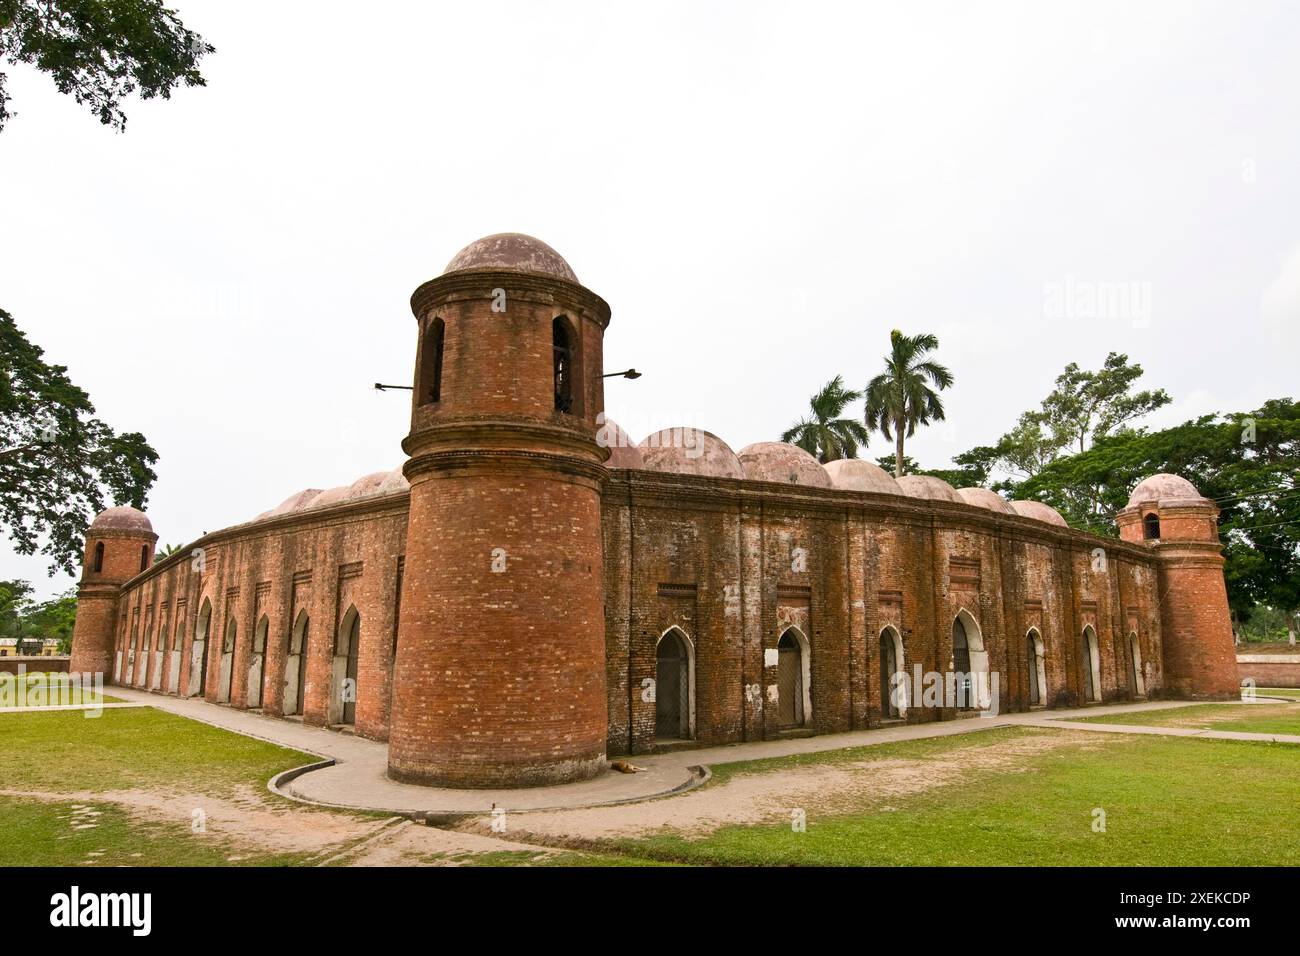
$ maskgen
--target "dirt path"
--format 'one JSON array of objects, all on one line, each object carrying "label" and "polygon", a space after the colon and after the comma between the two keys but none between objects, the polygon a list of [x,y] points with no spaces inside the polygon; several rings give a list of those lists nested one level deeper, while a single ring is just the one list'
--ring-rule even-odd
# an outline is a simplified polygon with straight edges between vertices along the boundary
[{"label": "dirt path", "polygon": [[[666,830],[682,835],[702,835],[725,825],[775,823],[789,820],[795,808],[808,814],[844,812],[865,807],[891,810],[890,802],[949,784],[976,772],[1024,773],[1027,759],[1067,746],[1093,750],[1122,744],[1128,739],[1065,730],[1049,734],[1029,734],[996,744],[963,747],[926,760],[867,759],[736,775],[728,780],[677,796],[639,804],[560,811],[513,814],[507,821],[507,834],[557,843],[644,836]],[[484,834],[489,832],[489,820],[475,817],[457,827],[462,832]]]},{"label": "dirt path", "polygon": [[[495,838],[414,825],[394,826],[394,819],[311,808],[276,799],[254,787],[241,787],[226,798],[186,791],[141,789],[55,792],[0,789],[0,796],[70,804],[69,827],[76,830],[92,830],[99,826],[100,806],[110,804],[142,823],[171,823],[186,826],[199,838],[213,839],[228,849],[227,862],[236,863],[253,856],[289,853],[313,854],[319,862],[369,866],[414,865],[463,865],[478,854],[518,851],[540,856],[557,852]],[[94,853],[84,863],[95,864]]]}]

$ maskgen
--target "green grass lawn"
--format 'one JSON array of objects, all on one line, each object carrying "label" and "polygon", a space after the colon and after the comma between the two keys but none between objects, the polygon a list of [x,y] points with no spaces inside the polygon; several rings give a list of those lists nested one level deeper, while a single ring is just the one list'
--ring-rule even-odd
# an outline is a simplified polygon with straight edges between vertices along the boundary
[{"label": "green grass lawn", "polygon": [[[834,812],[808,806],[807,832],[793,833],[788,820],[729,826],[699,837],[676,834],[594,843],[551,856],[516,850],[468,856],[459,863],[498,866],[635,865],[643,863],[814,865],[1145,865],[1288,864],[1300,855],[1300,828],[1285,825],[1284,809],[1300,803],[1300,746],[1153,736],[1093,734],[1032,727],[1016,727],[768,760],[714,765],[713,788],[745,774],[788,772],[827,764],[887,760],[916,761],[933,788],[904,796],[882,796],[870,787],[872,768],[864,766],[862,794],[835,802]],[[57,800],[0,795],[6,839],[0,841],[0,865],[300,865],[316,862],[319,856],[234,850],[216,834],[195,834],[173,816],[152,820],[94,796],[109,790],[144,790],[230,797],[264,789],[267,778],[284,769],[312,761],[312,756],[155,710],[154,708],[107,710],[92,720],[73,710],[0,715],[0,790],[59,793]],[[979,750],[1032,740],[1061,742],[993,766],[979,760]],[[1106,832],[1092,829],[1097,807],[1106,812]],[[304,812],[285,800],[288,813]]]},{"label": "green grass lawn", "polygon": [[[75,710],[0,715],[0,790],[67,793],[138,789],[183,790],[223,797],[249,786],[261,790],[273,774],[318,758],[149,708],[105,710],[92,719]],[[47,865],[228,865],[231,851],[213,836],[192,833],[187,825],[164,821],[143,822],[112,803],[73,798],[59,802],[16,796],[0,797],[5,836],[0,842],[0,866]],[[301,862],[297,855],[241,854],[240,865],[270,865]]]},{"label": "green grass lawn", "polygon": [[1292,699],[1300,699],[1300,688],[1256,688],[1256,694],[1260,696],[1277,696]]},{"label": "green grass lawn", "polygon": [[[671,835],[615,842],[616,851],[633,857],[706,864],[839,865],[1204,865],[1289,864],[1300,854],[1300,828],[1279,825],[1279,809],[1300,803],[1300,747],[1279,744],[1144,736],[1104,736],[1026,757],[1017,771],[976,770],[957,778],[949,770],[958,749],[996,744],[1027,734],[1058,734],[1035,728],[1006,728],[979,733],[715,768],[715,786],[740,773],[767,772],[828,761],[891,759],[921,760],[932,764],[936,779],[953,779],[921,794],[873,800],[867,792],[858,808],[826,815],[809,810],[806,833],[793,832],[790,823],[725,827],[698,839]],[[1094,809],[1105,810],[1106,832],[1093,832]]]},{"label": "green grass lawn", "polygon": [[1259,733],[1300,735],[1300,703],[1280,703],[1261,702],[1253,704],[1197,704],[1169,709],[1083,718],[1081,722],[1162,727],[1183,727],[1196,729]]},{"label": "green grass lawn", "polygon": [[13,681],[10,691],[0,694],[0,708],[23,706],[81,705],[97,703],[118,703],[120,699],[99,693],[91,688],[72,683],[66,673],[29,672],[25,676],[25,687],[17,687],[16,675],[0,675],[0,680]]}]

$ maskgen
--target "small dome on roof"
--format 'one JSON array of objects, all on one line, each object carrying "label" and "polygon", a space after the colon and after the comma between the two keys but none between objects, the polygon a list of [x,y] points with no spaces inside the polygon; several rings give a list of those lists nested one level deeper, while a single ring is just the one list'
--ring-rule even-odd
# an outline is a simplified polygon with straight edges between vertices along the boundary
[{"label": "small dome on roof", "polygon": [[708,431],[690,426],[679,426],[658,431],[642,441],[639,446],[646,470],[692,475],[741,479],[745,477],[742,466],[731,448],[719,438]]},{"label": "small dome on roof", "polygon": [[611,454],[606,463],[606,468],[617,469],[640,469],[645,467],[642,453],[630,436],[612,419],[605,418],[596,433],[596,440],[599,447],[610,449]]},{"label": "small dome on roof", "polygon": [[1158,473],[1143,480],[1135,487],[1128,501],[1129,508],[1150,501],[1203,500],[1202,496],[1192,483],[1179,476],[1166,473]]},{"label": "small dome on roof", "polygon": [[145,534],[153,534],[151,522],[142,510],[127,506],[115,506],[107,509],[98,514],[89,526],[89,530],[100,532],[137,532]]},{"label": "small dome on roof", "polygon": [[347,500],[351,500],[375,496],[379,494],[383,482],[388,478],[390,473],[386,471],[382,471],[369,474],[358,479],[349,487],[346,496]]},{"label": "small dome on roof", "polygon": [[980,487],[969,487],[956,490],[958,495],[968,504],[1003,514],[1011,514],[1015,513],[1008,502],[996,493],[988,489]]},{"label": "small dome on roof", "polygon": [[747,479],[826,488],[832,487],[830,477],[818,462],[806,451],[792,444],[779,442],[759,442],[747,446],[736,454]]},{"label": "small dome on roof", "polygon": [[897,495],[905,494],[892,475],[876,464],[862,459],[843,459],[830,462],[822,466],[830,478],[833,486],[839,489]]},{"label": "small dome on roof", "polygon": [[378,493],[382,495],[394,494],[409,491],[409,483],[403,474],[403,470],[400,466],[385,474],[385,478],[379,489]]},{"label": "small dome on roof", "polygon": [[321,492],[316,498],[312,500],[309,507],[313,509],[327,507],[341,502],[346,500],[350,486],[339,486]]},{"label": "small dome on roof", "polygon": [[895,479],[903,494],[916,498],[961,503],[965,503],[963,499],[951,485],[941,479],[932,476],[918,475],[907,475]]},{"label": "small dome on roof", "polygon": [[1068,527],[1067,522],[1056,510],[1041,502],[1030,500],[1012,501],[1008,503],[1015,514],[1047,523],[1064,527]]},{"label": "small dome on roof", "polygon": [[322,493],[320,489],[305,489],[292,495],[277,506],[266,513],[265,517],[275,517],[299,511],[307,507]]},{"label": "small dome on roof", "polygon": [[483,237],[465,247],[453,257],[444,270],[444,274],[473,269],[514,271],[546,275],[578,284],[578,279],[570,266],[552,247],[533,237],[518,233],[500,233]]}]

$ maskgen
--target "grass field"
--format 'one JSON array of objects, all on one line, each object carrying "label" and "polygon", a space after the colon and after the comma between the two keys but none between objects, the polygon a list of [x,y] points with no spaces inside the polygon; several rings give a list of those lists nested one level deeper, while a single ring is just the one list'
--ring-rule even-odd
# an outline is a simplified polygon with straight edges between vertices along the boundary
[{"label": "grass field", "polygon": [[[707,788],[657,803],[722,800],[758,775],[773,784],[778,800],[748,822],[698,832],[687,824],[633,837],[584,840],[579,826],[560,853],[488,840],[465,852],[435,828],[407,828],[402,839],[414,841],[404,863],[481,866],[645,865],[666,863],[764,865],[1194,865],[1289,864],[1300,855],[1300,828],[1289,826],[1276,810],[1300,804],[1300,746],[1016,727],[768,760],[715,765]],[[376,816],[316,810],[266,793],[265,782],[277,772],[312,761],[314,757],[149,708],[107,710],[92,720],[73,710],[0,715],[0,806],[7,838],[0,842],[0,865],[299,865],[360,859],[349,855],[376,826]],[[310,849],[232,841],[245,817],[260,817],[263,830],[316,836]],[[196,834],[187,823],[202,794],[235,823]],[[803,783],[806,832],[793,832],[783,793]],[[829,771],[838,774],[835,793],[807,787]],[[889,774],[921,785],[889,790]],[[1104,810],[1105,832],[1093,829]],[[607,812],[645,813],[640,807]]]},{"label": "grass field", "polygon": [[[1107,734],[1104,738],[1058,748],[1025,759],[1019,770],[978,772],[918,794],[881,800],[864,795],[856,806],[825,813],[807,810],[806,832],[793,832],[791,822],[725,827],[697,839],[670,834],[617,842],[618,851],[633,857],[705,864],[840,865],[1289,865],[1300,851],[1300,828],[1281,826],[1273,809],[1300,802],[1300,748],[1279,744]],[[937,777],[965,749],[1056,731],[1014,728],[900,744],[715,768],[715,787],[742,773],[786,771],[830,761],[902,759],[927,762]],[[1105,812],[1105,832],[1093,831],[1097,809]]]},{"label": "grass field", "polygon": [[[163,815],[130,814],[111,802],[94,800],[94,793],[145,788],[161,792],[199,789],[216,797],[228,797],[243,787],[265,788],[266,780],[279,771],[313,761],[311,756],[147,708],[106,710],[93,719],[77,711],[0,715],[0,814],[4,820],[5,838],[0,844],[0,865],[172,865],[273,864],[298,862],[298,854],[254,854],[232,861],[229,846]],[[68,800],[31,799],[20,794],[76,794]]]},{"label": "grass field", "polygon": [[1274,696],[1283,697],[1291,699],[1300,699],[1300,688],[1256,688],[1256,694],[1262,696]]},{"label": "grass field", "polygon": [[1089,723],[1122,724],[1161,727],[1180,727],[1205,730],[1300,735],[1300,703],[1284,703],[1257,702],[1253,704],[1196,704],[1163,710],[1082,718],[1082,722]]},{"label": "grass field", "polygon": [[10,682],[7,688],[0,688],[0,708],[26,706],[82,705],[97,703],[118,703],[120,699],[100,693],[92,689],[70,681],[69,675],[60,673],[29,672],[25,675],[24,686],[19,686],[15,675],[0,675],[0,681],[6,680]]}]

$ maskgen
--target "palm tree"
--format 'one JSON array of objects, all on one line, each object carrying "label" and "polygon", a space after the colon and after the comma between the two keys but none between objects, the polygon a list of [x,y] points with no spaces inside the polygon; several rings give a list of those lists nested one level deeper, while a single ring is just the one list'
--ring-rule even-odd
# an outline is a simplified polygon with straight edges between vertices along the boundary
[{"label": "palm tree", "polygon": [[842,377],[838,375],[810,399],[812,417],[802,419],[783,433],[781,441],[792,442],[824,463],[844,458],[855,458],[859,447],[869,444],[869,431],[854,418],[839,418],[846,406],[862,397],[862,392],[844,389]]},{"label": "palm tree", "polygon": [[944,407],[937,393],[953,384],[953,376],[947,368],[927,358],[926,354],[938,348],[939,341],[934,334],[907,336],[895,328],[891,333],[891,352],[886,358],[885,371],[873,378],[866,387],[865,422],[869,428],[881,431],[885,438],[895,442],[895,478],[904,474],[904,434],[911,438],[917,426],[944,419]]}]

